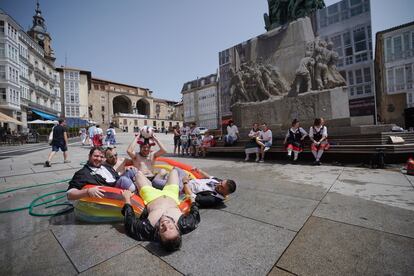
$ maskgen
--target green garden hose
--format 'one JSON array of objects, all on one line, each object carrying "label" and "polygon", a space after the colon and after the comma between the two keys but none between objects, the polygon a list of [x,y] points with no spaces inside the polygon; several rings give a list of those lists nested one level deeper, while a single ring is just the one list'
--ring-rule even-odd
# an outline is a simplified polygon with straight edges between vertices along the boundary
[{"label": "green garden hose", "polygon": [[[36,204],[37,201],[48,196],[62,193],[66,193],[66,189],[54,192],[45,194],[36,198],[27,206],[16,208],[10,209],[0,210],[0,214],[3,213],[15,212],[24,210],[29,209],[29,214],[33,216],[50,216],[59,215],[67,212],[73,209],[72,204],[67,202],[65,203],[60,203],[49,205],[44,208],[50,208],[56,206],[71,206],[71,208],[66,208],[63,210],[53,213],[45,213],[47,214],[39,213],[34,213],[33,208],[53,202],[66,197],[66,195],[63,195],[56,198],[47,200],[47,201]],[[4,194],[19,190],[32,188],[50,185],[69,181],[71,179],[66,179],[58,181],[52,182],[33,185],[23,187],[15,188],[3,191],[0,192],[0,194]]]}]

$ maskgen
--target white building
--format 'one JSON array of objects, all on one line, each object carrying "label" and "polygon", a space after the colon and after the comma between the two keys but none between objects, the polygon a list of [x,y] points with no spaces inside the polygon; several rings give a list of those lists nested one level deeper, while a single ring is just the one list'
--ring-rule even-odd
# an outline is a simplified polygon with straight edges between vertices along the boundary
[{"label": "white building", "polygon": [[60,87],[62,92],[61,96],[62,114],[67,120],[68,125],[82,125],[86,123],[81,120],[87,121],[90,120],[89,115],[89,108],[88,110],[89,102],[88,98],[91,88],[91,72],[79,69],[67,67],[61,67],[56,69],[59,73],[62,81]]},{"label": "white building", "polygon": [[184,117],[184,122],[195,122],[198,126],[210,129],[216,129],[219,127],[218,123],[218,83],[217,74],[211,74],[211,75],[185,83],[181,92],[183,95]]},{"label": "white building", "polygon": [[375,100],[374,65],[372,49],[371,19],[370,4],[370,0],[343,0],[339,2],[317,11],[316,16],[316,32],[321,38],[333,42],[334,46],[340,57],[336,67],[347,81],[349,88],[350,110],[351,116],[375,115]]},{"label": "white building", "polygon": [[59,74],[55,71],[53,51],[51,48],[51,39],[46,30],[45,24],[38,5],[35,13],[33,17],[33,27],[26,33],[20,25],[11,17],[0,9],[0,112],[18,120],[22,123],[22,128],[12,124],[9,127],[13,130],[17,129],[24,130],[27,128],[27,121],[39,118],[48,119],[55,119],[60,116],[60,81]]},{"label": "white building", "polygon": [[387,123],[395,123],[401,126],[414,127],[414,120],[406,118],[408,114],[414,114],[414,92],[413,81],[414,77],[413,73],[414,67],[414,21],[406,24],[382,31],[376,34],[376,52],[375,56],[376,64],[377,94],[377,103],[379,116],[382,122]]}]

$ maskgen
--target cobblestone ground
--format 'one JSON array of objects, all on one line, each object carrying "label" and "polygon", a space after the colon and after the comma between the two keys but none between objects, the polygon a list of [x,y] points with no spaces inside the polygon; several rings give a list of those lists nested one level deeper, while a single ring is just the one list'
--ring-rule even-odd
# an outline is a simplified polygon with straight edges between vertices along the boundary
[{"label": "cobblestone ground", "polygon": [[[0,213],[0,275],[72,275],[76,274],[99,275],[140,275],[275,275],[414,275],[414,177],[405,175],[397,170],[374,170],[354,167],[293,165],[277,162],[260,164],[227,158],[207,158],[201,159],[176,157],[179,161],[197,166],[218,177],[234,179],[237,183],[237,191],[226,203],[226,208],[202,210],[199,228],[184,236],[182,250],[166,255],[153,243],[136,241],[124,235],[122,224],[87,224],[76,221],[72,213],[55,217],[31,217],[27,210],[9,213]],[[44,168],[43,164],[50,149],[45,145],[26,145],[18,147],[0,147],[0,192],[13,188],[68,179],[81,167],[80,163],[86,160],[89,149],[75,142],[69,148],[71,163],[65,164],[60,153],[54,158],[51,168]],[[66,189],[67,183],[59,183],[0,195],[0,210],[26,206],[35,198],[43,194]],[[125,134],[119,134],[118,152],[123,156],[132,136]],[[160,138],[172,153],[172,135],[159,134]]]}]

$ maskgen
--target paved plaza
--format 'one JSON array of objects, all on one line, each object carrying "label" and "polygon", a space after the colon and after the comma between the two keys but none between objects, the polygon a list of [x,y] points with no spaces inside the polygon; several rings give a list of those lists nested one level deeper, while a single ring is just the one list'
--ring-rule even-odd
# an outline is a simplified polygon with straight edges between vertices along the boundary
[{"label": "paved plaza", "polygon": [[[201,222],[196,230],[184,236],[182,250],[169,254],[162,252],[156,244],[136,241],[125,235],[122,224],[87,224],[76,221],[73,213],[55,217],[32,217],[26,211],[0,214],[0,275],[73,275],[77,274],[94,275],[205,275],[414,275],[414,177],[403,174],[397,169],[375,170],[350,166],[340,166],[324,165],[316,167],[310,165],[292,165],[279,161],[260,164],[229,158],[208,158],[204,159],[176,158],[180,161],[196,166],[217,177],[234,179],[237,183],[237,190],[221,209],[202,209]],[[64,165],[61,153],[55,156],[51,168],[43,168],[49,149],[18,155],[0,160],[0,192],[11,188],[68,179],[81,167],[80,163],[86,160],[89,149],[74,141],[69,149],[71,163]],[[40,195],[68,188],[66,183],[0,194],[0,210],[24,206]],[[120,133],[118,152],[126,157],[126,148],[133,136]],[[158,134],[169,150],[172,151],[172,135]],[[13,156],[13,147],[0,147],[0,154],[6,152],[3,156]],[[24,145],[28,151],[37,145]]]}]

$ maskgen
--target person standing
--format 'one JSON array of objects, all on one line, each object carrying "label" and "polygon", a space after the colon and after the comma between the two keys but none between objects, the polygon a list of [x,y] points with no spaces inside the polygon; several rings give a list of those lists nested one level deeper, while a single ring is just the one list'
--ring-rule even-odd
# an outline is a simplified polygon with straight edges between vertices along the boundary
[{"label": "person standing", "polygon": [[227,127],[227,135],[225,135],[224,140],[224,142],[226,146],[230,146],[234,144],[238,140],[239,136],[239,132],[237,126],[235,125],[234,124],[232,120],[231,121],[230,119],[229,124]]},{"label": "person standing", "polygon": [[102,139],[103,141],[103,131],[101,127],[100,129],[100,125],[96,125],[95,133],[93,139],[93,145],[96,147],[101,147],[103,144]]},{"label": "person standing", "polygon": [[197,127],[195,122],[192,122],[190,125],[190,134],[189,132],[190,138],[190,154],[195,157],[198,157],[199,155],[199,151],[201,144],[201,136],[199,128]]},{"label": "person standing", "polygon": [[178,148],[178,154],[180,154],[181,143],[180,138],[181,134],[179,125],[178,123],[174,126],[173,130],[174,136],[174,155],[176,155]]},{"label": "person standing", "polygon": [[90,146],[92,147],[94,146],[93,141],[94,136],[96,131],[96,127],[93,123],[88,129],[89,139]]},{"label": "person standing", "polygon": [[190,128],[188,125],[188,123],[184,123],[182,127],[180,129],[180,138],[182,154],[183,156],[185,150],[187,156],[189,153],[188,151],[190,144],[189,136],[190,132]]},{"label": "person standing", "polygon": [[83,126],[79,131],[82,145],[86,145],[85,144],[87,137],[86,129]]},{"label": "person standing", "polygon": [[65,163],[69,163],[67,151],[68,149],[68,138],[65,119],[61,118],[58,120],[59,124],[53,128],[53,139],[51,144],[52,148],[52,150],[49,154],[48,159],[45,163],[45,167],[51,167],[51,161],[55,153],[59,151],[59,149],[63,152],[64,162]]},{"label": "person standing", "polygon": [[114,125],[113,123],[110,123],[110,125],[106,132],[106,134],[105,141],[108,147],[116,144],[116,134],[115,130]]}]

